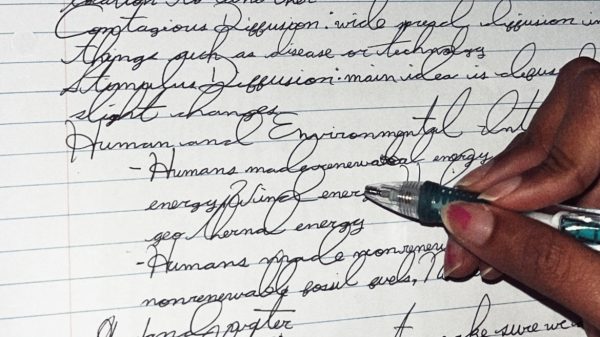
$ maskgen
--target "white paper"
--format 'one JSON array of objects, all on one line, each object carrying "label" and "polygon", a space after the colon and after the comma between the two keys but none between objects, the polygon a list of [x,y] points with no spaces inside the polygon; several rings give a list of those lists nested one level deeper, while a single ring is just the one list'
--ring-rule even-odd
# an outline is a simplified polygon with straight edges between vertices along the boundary
[{"label": "white paper", "polygon": [[2,0],[0,4],[0,164],[3,170],[0,179],[0,300],[0,330],[5,336],[151,337],[212,336],[471,336],[533,334],[540,336],[584,336],[576,318],[550,308],[506,282],[490,285],[476,277],[464,282],[445,281],[441,278],[446,234],[442,228],[419,226],[364,201],[363,186],[382,181],[429,180],[451,185],[463,174],[491,158],[525,127],[550,89],[560,66],[579,55],[596,57],[600,6],[596,1],[317,1],[300,0],[210,1],[122,1],[24,2]]}]

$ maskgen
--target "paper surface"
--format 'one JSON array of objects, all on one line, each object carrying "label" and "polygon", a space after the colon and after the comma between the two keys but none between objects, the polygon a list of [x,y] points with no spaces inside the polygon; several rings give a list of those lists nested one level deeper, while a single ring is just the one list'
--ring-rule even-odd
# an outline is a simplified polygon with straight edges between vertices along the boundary
[{"label": "paper surface", "polygon": [[597,57],[600,4],[594,1],[313,1],[304,0],[206,1],[124,1],[22,2],[0,1],[0,164],[0,224],[4,232],[0,239],[0,330],[5,336],[150,337],[211,336],[470,336],[530,334],[541,336],[584,336],[583,330],[570,320],[507,283],[485,284],[477,277],[465,282],[446,281],[441,278],[446,234],[442,228],[420,226],[389,213],[364,200],[361,190],[369,183],[404,180],[430,180],[451,185],[466,172],[490,159],[526,126],[551,87],[561,65],[580,55]]}]

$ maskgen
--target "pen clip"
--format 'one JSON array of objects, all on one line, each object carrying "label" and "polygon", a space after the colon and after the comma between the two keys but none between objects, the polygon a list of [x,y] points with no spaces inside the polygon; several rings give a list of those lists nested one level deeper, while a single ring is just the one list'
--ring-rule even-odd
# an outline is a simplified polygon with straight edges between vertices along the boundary
[{"label": "pen clip", "polygon": [[557,204],[546,209],[553,212],[551,213],[556,213],[561,211],[565,212],[589,215],[592,216],[596,216],[600,217],[600,209],[592,208],[587,208],[568,205],[562,204]]}]

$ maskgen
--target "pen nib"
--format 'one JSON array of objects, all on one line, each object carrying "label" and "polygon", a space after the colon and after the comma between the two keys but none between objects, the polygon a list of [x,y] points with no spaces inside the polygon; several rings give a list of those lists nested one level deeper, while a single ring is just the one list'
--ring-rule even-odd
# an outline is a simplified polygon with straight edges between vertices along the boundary
[{"label": "pen nib", "polygon": [[365,194],[367,198],[380,197],[388,197],[389,195],[389,191],[388,189],[383,187],[383,184],[370,184],[372,185],[367,185],[365,188]]}]

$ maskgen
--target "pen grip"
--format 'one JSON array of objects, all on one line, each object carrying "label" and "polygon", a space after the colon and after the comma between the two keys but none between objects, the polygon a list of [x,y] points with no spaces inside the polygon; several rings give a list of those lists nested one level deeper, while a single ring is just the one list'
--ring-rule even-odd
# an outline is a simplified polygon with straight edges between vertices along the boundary
[{"label": "pen grip", "polygon": [[478,202],[482,203],[486,201],[478,199],[479,194],[463,190],[453,188],[445,187],[436,183],[425,181],[420,188],[419,200],[417,208],[417,212],[419,219],[422,223],[441,223],[442,221],[440,212],[442,207],[451,202],[455,201]]}]

